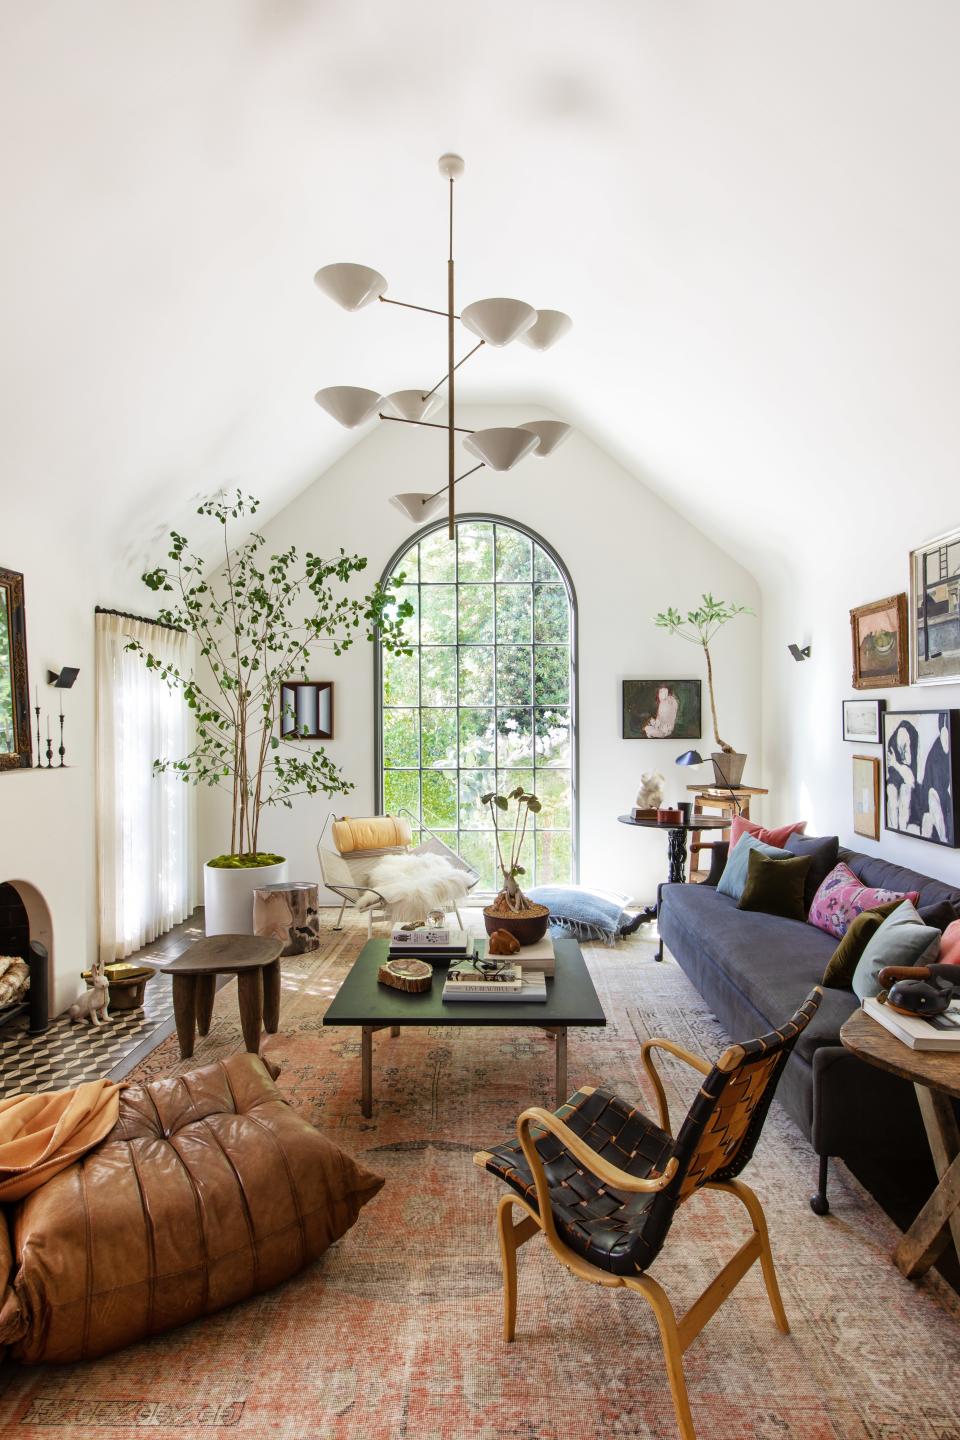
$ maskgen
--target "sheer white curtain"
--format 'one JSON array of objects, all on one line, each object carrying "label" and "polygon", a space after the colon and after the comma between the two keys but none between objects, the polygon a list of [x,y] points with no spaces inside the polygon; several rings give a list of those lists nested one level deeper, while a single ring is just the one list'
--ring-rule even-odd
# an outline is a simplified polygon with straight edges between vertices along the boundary
[{"label": "sheer white curtain", "polygon": [[185,758],[192,744],[192,719],[180,692],[172,690],[137,656],[124,648],[134,638],[159,658],[172,659],[182,671],[191,669],[192,639],[182,632],[117,615],[96,613],[97,738],[97,824],[100,956],[106,963],[126,957],[188,916],[197,902],[194,787],[173,774],[153,775],[153,760]]}]

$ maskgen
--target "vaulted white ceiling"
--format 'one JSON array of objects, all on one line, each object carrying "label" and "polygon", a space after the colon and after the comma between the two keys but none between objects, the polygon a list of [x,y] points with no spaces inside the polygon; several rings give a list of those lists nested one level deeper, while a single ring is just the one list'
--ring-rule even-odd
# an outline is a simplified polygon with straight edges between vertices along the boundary
[{"label": "vaulted white ceiling", "polygon": [[468,165],[457,195],[458,302],[503,293],[571,312],[576,328],[556,350],[481,352],[461,373],[464,399],[540,402],[584,428],[626,466],[760,572],[828,546],[856,520],[862,544],[899,504],[936,510],[955,482],[960,368],[960,168],[957,164],[959,7],[950,0],[481,0],[33,0],[0,2],[0,305],[0,445],[5,489],[83,543],[106,547],[112,563],[139,565],[157,534],[186,515],[192,498],[233,482],[261,494],[268,514],[316,478],[353,440],[312,403],[317,387],[344,382],[385,390],[435,382],[445,365],[442,321],[380,305],[349,316],[327,303],[311,283],[319,264],[350,258],[381,268],[395,297],[438,307],[445,297],[445,194],[435,157],[459,149]]}]

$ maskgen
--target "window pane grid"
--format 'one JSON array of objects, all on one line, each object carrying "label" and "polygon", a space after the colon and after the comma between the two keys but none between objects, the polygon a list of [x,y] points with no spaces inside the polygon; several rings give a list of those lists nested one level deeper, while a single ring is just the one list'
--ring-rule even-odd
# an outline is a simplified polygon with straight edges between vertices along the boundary
[{"label": "window pane grid", "polygon": [[[403,597],[414,601],[415,614],[408,623],[414,657],[391,668],[392,657],[383,656],[380,782],[384,801],[402,802],[481,871],[481,888],[500,888],[493,853],[492,825],[478,800],[488,790],[508,791],[518,784],[537,793],[544,805],[540,816],[533,816],[524,853],[527,884],[570,881],[573,862],[572,692],[573,688],[569,596],[562,576],[551,558],[525,533],[494,522],[459,523],[456,543],[449,548],[442,527],[414,544],[393,569],[407,574]],[[414,674],[418,702],[411,703]]]}]

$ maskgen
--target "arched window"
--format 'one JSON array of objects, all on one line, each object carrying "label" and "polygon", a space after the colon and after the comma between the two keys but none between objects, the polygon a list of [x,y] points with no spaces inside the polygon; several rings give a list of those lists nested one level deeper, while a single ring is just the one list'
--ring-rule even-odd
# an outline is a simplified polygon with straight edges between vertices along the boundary
[{"label": "arched window", "polygon": [[407,622],[411,656],[377,653],[377,800],[384,813],[408,811],[479,870],[484,891],[500,888],[490,818],[478,797],[492,789],[504,794],[519,784],[536,793],[543,805],[525,850],[525,885],[568,882],[576,878],[576,614],[574,590],[562,562],[543,540],[516,524],[489,516],[465,516],[457,522],[455,543],[448,539],[446,523],[424,529],[391,560],[383,577],[405,576],[399,596],[414,603],[414,616]]}]

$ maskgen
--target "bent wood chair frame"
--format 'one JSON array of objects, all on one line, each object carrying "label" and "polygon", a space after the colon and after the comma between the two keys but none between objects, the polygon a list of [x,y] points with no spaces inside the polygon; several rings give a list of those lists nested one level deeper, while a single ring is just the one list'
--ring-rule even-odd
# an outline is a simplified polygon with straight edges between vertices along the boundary
[{"label": "bent wood chair frame", "polygon": [[[696,1440],[683,1366],[684,1353],[758,1259],[776,1327],[785,1335],[790,1329],[778,1285],[764,1212],[756,1193],[732,1172],[746,1164],[759,1135],[775,1085],[798,1036],[817,1010],[822,992],[818,986],[783,1029],[743,1046],[730,1046],[714,1065],[668,1040],[655,1037],[642,1043],[641,1058],[656,1094],[660,1130],[671,1136],[669,1109],[663,1084],[654,1062],[654,1052],[662,1049],[707,1077],[673,1145],[673,1152],[659,1173],[637,1176],[608,1162],[558,1115],[533,1106],[517,1118],[517,1137],[535,1187],[530,1199],[512,1190],[499,1198],[497,1226],[504,1287],[503,1338],[509,1342],[515,1339],[517,1312],[517,1253],[521,1246],[541,1232],[554,1255],[575,1277],[608,1289],[623,1287],[643,1296],[653,1311],[657,1323],[681,1440]],[[571,1159],[611,1191],[623,1194],[660,1196],[667,1205],[662,1234],[652,1258],[658,1254],[676,1207],[701,1187],[731,1194],[743,1204],[751,1221],[752,1233],[683,1315],[678,1317],[663,1287],[639,1266],[636,1274],[617,1273],[595,1265],[565,1243],[557,1228],[548,1177],[536,1143],[551,1135],[559,1140]],[[731,1116],[743,1122],[730,1145],[716,1153],[713,1163],[695,1136],[688,1154],[682,1154],[683,1143],[717,1099],[710,1083],[719,1080],[721,1088],[747,1060],[756,1064],[764,1049],[768,1059],[760,1093],[753,1092],[753,1115]],[[474,1156],[475,1163],[486,1170],[497,1157],[486,1150]],[[596,1087],[584,1086],[577,1093],[578,1098],[597,1094]]]}]

